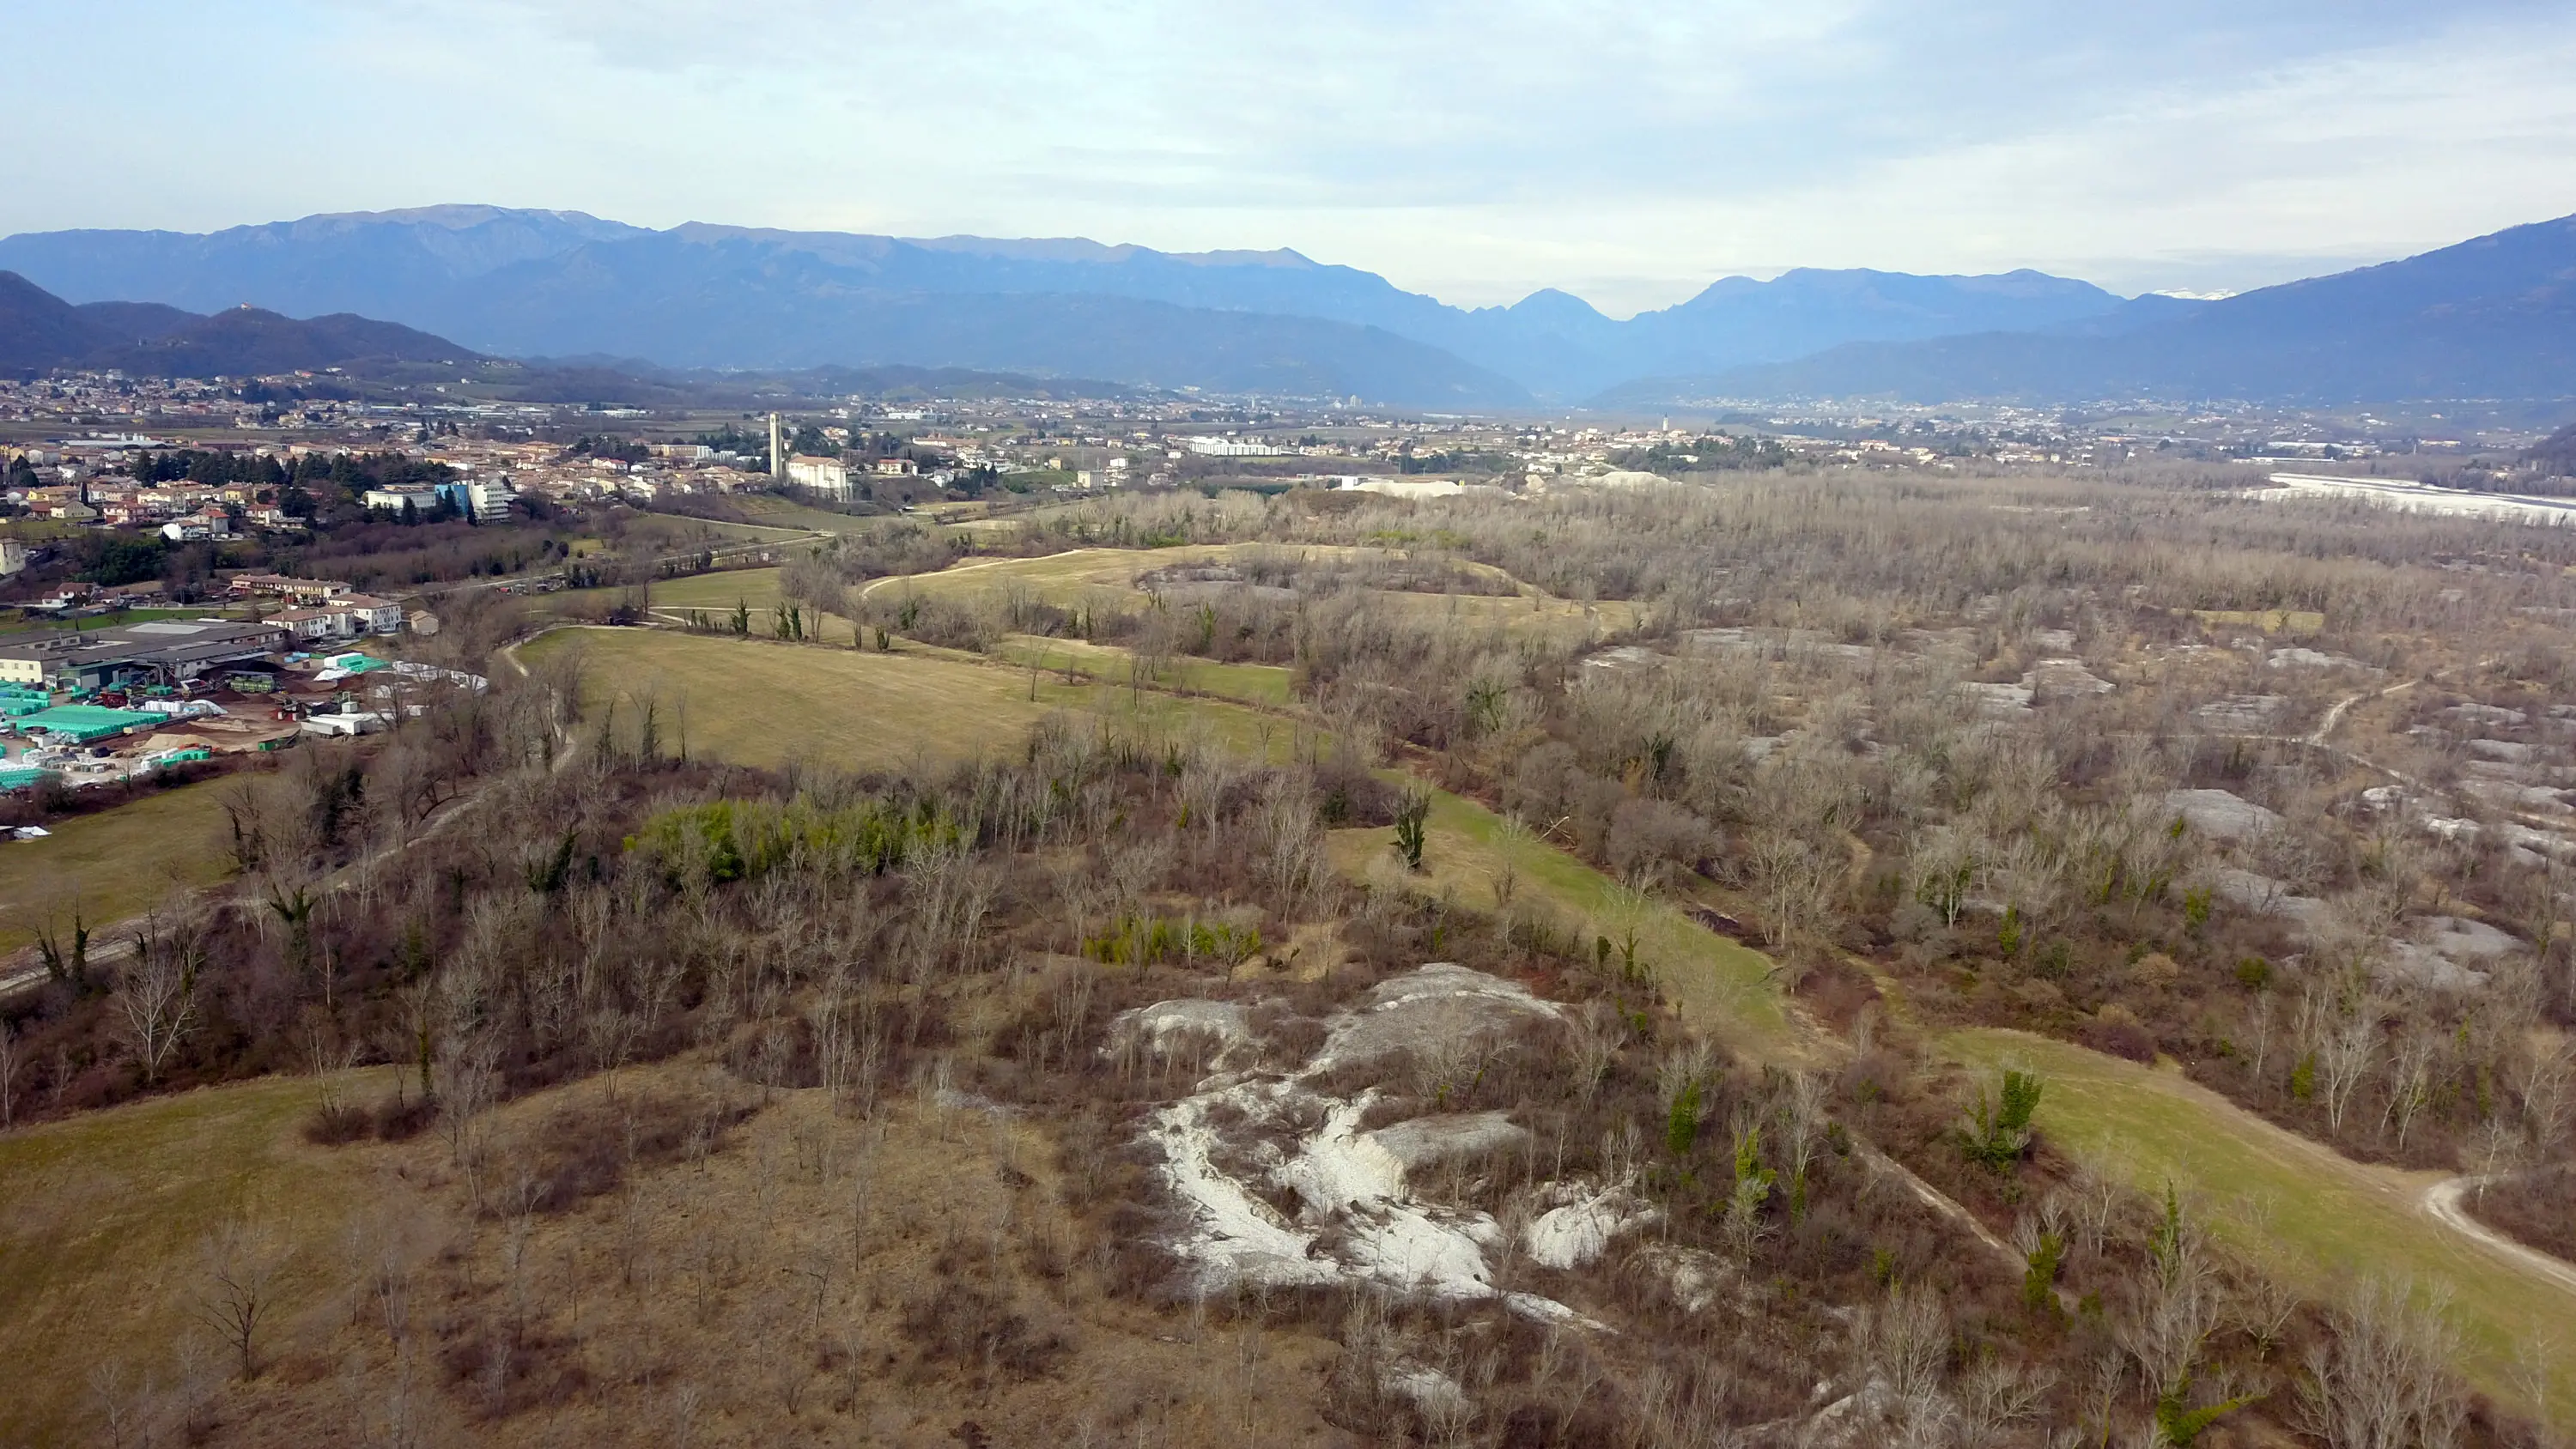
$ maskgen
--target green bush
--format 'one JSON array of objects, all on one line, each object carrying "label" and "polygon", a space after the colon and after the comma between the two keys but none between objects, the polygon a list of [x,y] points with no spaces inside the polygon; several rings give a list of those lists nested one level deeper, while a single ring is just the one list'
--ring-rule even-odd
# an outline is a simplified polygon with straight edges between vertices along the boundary
[{"label": "green bush", "polygon": [[826,811],[800,800],[784,804],[754,800],[721,800],[662,811],[624,842],[626,849],[658,863],[675,883],[723,884],[757,877],[794,860],[807,860],[863,874],[881,874],[933,847],[958,842],[959,829],[927,806],[911,809],[877,800]]}]

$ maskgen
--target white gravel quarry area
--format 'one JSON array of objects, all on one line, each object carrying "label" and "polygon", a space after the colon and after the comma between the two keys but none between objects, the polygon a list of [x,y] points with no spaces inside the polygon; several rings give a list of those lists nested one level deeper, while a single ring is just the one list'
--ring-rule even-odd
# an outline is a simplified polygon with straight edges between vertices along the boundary
[{"label": "white gravel quarry area", "polygon": [[1473,1113],[1437,1115],[1409,1120],[1378,1129],[1370,1135],[1410,1172],[1456,1156],[1473,1156],[1520,1146],[1530,1134],[1510,1122],[1508,1113],[1499,1110]]},{"label": "white gravel quarry area", "polygon": [[2380,964],[2380,976],[2436,990],[2465,991],[2484,987],[2492,967],[2505,956],[2527,949],[2521,940],[2484,922],[2449,916],[2426,916],[2407,923],[2405,939],[2391,940]]},{"label": "white gravel quarry area", "polygon": [[1159,1055],[1169,1055],[1194,1038],[1213,1047],[1208,1063],[1219,1067],[1237,1048],[1248,1045],[1252,1039],[1246,1011],[1242,1004],[1195,999],[1168,1000],[1121,1014],[1111,1023],[1110,1036],[1113,1051],[1139,1046]]},{"label": "white gravel quarry area", "polygon": [[1613,1238],[1627,1230],[1652,1223],[1656,1211],[1623,1187],[1563,1182],[1543,1189],[1540,1200],[1548,1205],[1528,1226],[1525,1245],[1533,1261],[1550,1268],[1569,1269],[1586,1265],[1604,1254]]},{"label": "white gravel quarry area", "polygon": [[[1171,1245],[1204,1293],[1247,1284],[1290,1286],[1356,1281],[1447,1300],[1498,1298],[1513,1310],[1543,1321],[1590,1323],[1564,1304],[1534,1295],[1496,1290],[1489,1255],[1505,1245],[1505,1228],[1486,1212],[1426,1201],[1411,1189],[1408,1172],[1434,1163],[1518,1147],[1528,1136],[1501,1111],[1423,1115],[1364,1131],[1361,1124],[1389,1098],[1373,1085],[1345,1098],[1323,1090],[1323,1074],[1492,1033],[1557,1021],[1560,1009],[1509,981],[1445,963],[1430,965],[1378,985],[1352,1009],[1328,1020],[1324,1047],[1292,1073],[1217,1074],[1149,1118],[1141,1134],[1186,1219]],[[1538,1264],[1572,1268],[1600,1256],[1613,1238],[1651,1218],[1642,1201],[1618,1185],[1548,1184],[1519,1246]],[[1142,1010],[1139,1020],[1203,1022],[1212,1003],[1166,1002]]]},{"label": "white gravel quarry area", "polygon": [[2279,814],[2222,789],[2178,789],[2167,792],[2164,802],[2193,830],[2217,841],[2233,842],[2279,828],[2283,822]]},{"label": "white gravel quarry area", "polygon": [[1326,1043],[1309,1067],[1317,1071],[1380,1060],[1401,1051],[1420,1051],[1508,1033],[1529,1022],[1554,1022],[1562,1019],[1558,1006],[1538,999],[1517,983],[1447,963],[1433,963],[1373,987],[1358,1008],[1330,1021]]}]

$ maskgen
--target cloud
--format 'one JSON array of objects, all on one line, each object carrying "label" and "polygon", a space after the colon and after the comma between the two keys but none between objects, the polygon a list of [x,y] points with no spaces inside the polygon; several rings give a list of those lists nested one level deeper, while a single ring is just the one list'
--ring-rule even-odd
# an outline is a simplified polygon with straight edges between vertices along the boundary
[{"label": "cloud", "polygon": [[1077,234],[1177,248],[1292,246],[1470,303],[1560,284],[1619,310],[1673,301],[1727,271],[1863,264],[1912,270],[2074,269],[2123,288],[2248,286],[2335,258],[2377,258],[2576,207],[2562,163],[2576,96],[2556,80],[2576,56],[2576,20],[2562,5],[2480,0],[2435,8],[2389,0],[2165,0],[2111,8],[2006,0],[1940,6],[1864,0],[1585,3],[1581,0],[1318,0],[1300,5],[752,0],[100,0],[30,20],[14,49],[26,56],[119,53],[118,104],[56,116],[0,209],[0,228],[103,224],[205,227],[316,211],[468,200],[574,207],[656,226],[691,219],[916,233]]}]

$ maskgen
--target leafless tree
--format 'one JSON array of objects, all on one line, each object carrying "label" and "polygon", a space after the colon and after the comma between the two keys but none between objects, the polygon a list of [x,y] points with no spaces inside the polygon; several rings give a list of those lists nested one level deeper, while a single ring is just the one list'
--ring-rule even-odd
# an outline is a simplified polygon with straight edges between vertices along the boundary
[{"label": "leafless tree", "polygon": [[1772,829],[1755,832],[1746,843],[1746,871],[1749,884],[1760,901],[1768,942],[1775,950],[1789,945],[1801,932],[1824,925],[1844,863],[1799,835],[1786,830]]},{"label": "leafless tree", "polygon": [[110,1449],[123,1449],[130,1438],[141,1438],[142,1402],[150,1397],[151,1387],[148,1379],[138,1384],[122,1359],[110,1358],[94,1364],[87,1374],[89,1399],[96,1411]]},{"label": "leafless tree", "polygon": [[237,1218],[227,1220],[205,1240],[195,1308],[196,1317],[216,1335],[236,1362],[239,1377],[246,1380],[257,1376],[261,1333],[276,1308],[275,1276],[281,1256],[268,1233]]},{"label": "leafless tree", "polygon": [[2433,1065],[2443,1048],[2439,1038],[2419,1024],[2404,1032],[2390,1061],[2389,1084],[2380,1130],[2384,1134],[2394,1126],[2398,1151],[2403,1151],[2415,1118],[2431,1103],[2433,1092]]},{"label": "leafless tree", "polygon": [[1574,1020],[1570,1060],[1576,1092],[1587,1100],[1592,1096],[1616,1059],[1626,1040],[1626,1026],[1613,1008],[1602,1002],[1590,1002]]},{"label": "leafless tree", "polygon": [[2056,1374],[2044,1368],[2034,1370],[2016,1362],[1988,1359],[1963,1375],[1958,1385],[1959,1443],[1969,1446],[1996,1445],[2019,1426],[2032,1420],[2056,1383]]},{"label": "leafless tree", "polygon": [[132,963],[124,974],[118,999],[119,1018],[147,1083],[156,1082],[170,1057],[197,1025],[196,983],[203,953],[192,939],[172,940],[149,929],[137,938]]},{"label": "leafless tree", "polygon": [[2536,1160],[2546,1160],[2559,1150],[2565,1140],[2571,1120],[2576,1118],[2576,1048],[2562,1042],[2551,1048],[2531,1047],[2521,1074],[2521,1098],[2532,1154]]},{"label": "leafless tree", "polygon": [[2359,1288],[2331,1314],[2331,1332],[2308,1351],[2302,1397],[2306,1430],[2334,1449],[2453,1449],[2465,1429],[2466,1403],[2461,1387],[2450,1379],[2447,1366],[2456,1350],[2455,1336],[2434,1308],[2417,1304],[2403,1285],[2382,1281]]},{"label": "leafless tree", "polygon": [[2322,1032],[2315,1049],[2321,1095],[2326,1103],[2330,1125],[2338,1132],[2355,1093],[2366,1077],[2381,1044],[2380,1007],[2375,1001],[2355,1001]]},{"label": "leafless tree", "polygon": [[5,1021],[0,1021],[0,1132],[14,1125],[15,1085],[22,1063],[22,1048],[15,1026]]},{"label": "leafless tree", "polygon": [[466,1177],[472,1200],[480,1207],[482,1175],[487,1144],[484,1115],[498,1097],[498,1041],[487,1033],[478,1033],[462,1040],[453,1040],[433,1063],[432,1080],[439,1110],[438,1130],[449,1148],[451,1161]]}]

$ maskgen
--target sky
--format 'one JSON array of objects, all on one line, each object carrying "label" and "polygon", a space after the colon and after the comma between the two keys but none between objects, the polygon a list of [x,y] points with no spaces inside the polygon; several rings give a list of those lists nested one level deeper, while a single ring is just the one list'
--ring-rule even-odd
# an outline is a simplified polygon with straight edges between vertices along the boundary
[{"label": "sky", "polygon": [[1465,305],[1498,304],[1553,285],[1619,315],[1682,300],[1720,276],[1807,266],[1978,273],[2032,266],[2123,291],[2224,292],[2396,257],[2576,208],[2576,7],[2561,0],[2135,0],[2122,4],[2032,0],[1634,0],[1309,0],[1218,5],[1122,0],[0,0],[17,79],[13,144],[0,151],[0,234],[83,226],[202,230],[330,212],[464,202],[571,209],[658,228],[688,221],[918,235],[1077,236],[1177,250],[1287,247]]}]

